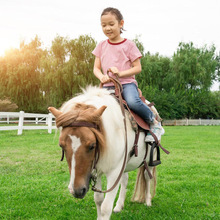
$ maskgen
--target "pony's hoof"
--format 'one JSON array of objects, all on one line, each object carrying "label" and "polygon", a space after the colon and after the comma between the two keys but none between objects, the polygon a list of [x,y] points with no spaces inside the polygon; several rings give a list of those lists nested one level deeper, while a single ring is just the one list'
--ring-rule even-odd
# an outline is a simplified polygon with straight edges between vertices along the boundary
[{"label": "pony's hoof", "polygon": [[151,207],[152,205],[151,201],[149,199],[148,201],[146,200],[145,204],[147,207]]},{"label": "pony's hoof", "polygon": [[124,208],[122,206],[118,206],[118,205],[113,209],[114,213],[122,212],[120,211]]}]

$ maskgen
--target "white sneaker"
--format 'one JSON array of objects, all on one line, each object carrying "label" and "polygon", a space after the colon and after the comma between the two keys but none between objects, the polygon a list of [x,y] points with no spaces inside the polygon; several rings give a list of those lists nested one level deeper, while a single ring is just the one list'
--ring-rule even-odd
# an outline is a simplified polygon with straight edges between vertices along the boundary
[{"label": "white sneaker", "polygon": [[[152,124],[150,127],[151,130],[156,136],[159,141],[161,140],[161,134],[162,136],[165,132],[163,128],[160,124]],[[145,139],[145,142],[154,142],[155,140],[154,138],[150,133],[149,131]]]}]

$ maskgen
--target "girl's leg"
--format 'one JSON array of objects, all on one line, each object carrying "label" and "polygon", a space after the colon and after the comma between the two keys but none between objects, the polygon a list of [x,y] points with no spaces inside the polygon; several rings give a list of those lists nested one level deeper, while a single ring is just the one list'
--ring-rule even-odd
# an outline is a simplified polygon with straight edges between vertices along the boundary
[{"label": "girl's leg", "polygon": [[[161,136],[164,131],[160,124],[158,124],[158,123],[154,117],[154,115],[153,113],[148,106],[144,103],[142,101],[139,96],[138,90],[136,84],[132,83],[128,84],[124,84],[123,87],[123,92],[122,94],[128,105],[130,109],[140,116],[145,121],[150,124],[150,127],[153,133],[157,136],[158,140],[161,140]],[[153,137],[149,132],[145,140],[147,142],[151,142],[155,141]]]},{"label": "girl's leg", "polygon": [[154,122],[154,117],[153,113],[148,106],[144,103],[142,101],[139,96],[138,90],[136,84],[132,83],[128,83],[130,84],[124,84],[123,86],[123,90],[122,94],[130,109],[140,116],[141,117],[148,123],[150,123],[150,124]]}]

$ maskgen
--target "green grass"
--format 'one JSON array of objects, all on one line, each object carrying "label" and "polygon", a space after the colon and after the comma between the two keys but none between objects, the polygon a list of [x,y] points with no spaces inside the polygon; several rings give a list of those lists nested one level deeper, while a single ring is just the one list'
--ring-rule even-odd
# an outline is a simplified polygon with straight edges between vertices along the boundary
[{"label": "green grass", "polygon": [[[134,203],[130,201],[135,183],[136,171],[130,173],[127,195],[124,210],[120,213],[114,214],[113,212],[111,219],[133,220],[150,219],[220,219],[219,191],[220,175],[220,126],[178,126],[174,127],[165,127],[166,133],[163,138],[162,145],[170,151],[170,155],[161,152],[162,165],[158,166],[157,173],[158,179],[157,192],[150,208],[142,204]],[[69,175],[66,162],[60,162],[61,150],[58,146],[58,138],[59,134],[48,134],[46,130],[37,130],[35,131],[23,131],[23,135],[18,136],[16,131],[0,131],[0,219],[96,219],[96,209],[93,197],[93,193],[91,189],[83,200],[75,199],[70,195],[68,189]]]}]

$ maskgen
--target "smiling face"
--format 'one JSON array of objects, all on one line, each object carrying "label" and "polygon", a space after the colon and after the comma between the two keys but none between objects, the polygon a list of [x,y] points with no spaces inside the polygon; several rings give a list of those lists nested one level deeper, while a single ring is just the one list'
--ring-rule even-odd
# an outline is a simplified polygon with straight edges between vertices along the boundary
[{"label": "smiling face", "polygon": [[109,38],[110,42],[115,43],[117,43],[123,40],[123,39],[120,35],[122,27],[123,29],[124,20],[119,21],[114,14],[110,13],[108,13],[106,14],[101,16],[101,23],[102,29],[104,34]]}]

